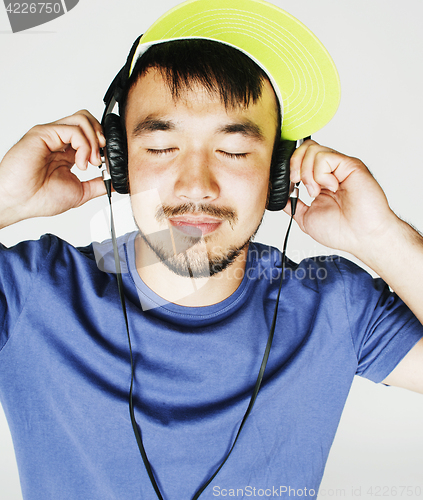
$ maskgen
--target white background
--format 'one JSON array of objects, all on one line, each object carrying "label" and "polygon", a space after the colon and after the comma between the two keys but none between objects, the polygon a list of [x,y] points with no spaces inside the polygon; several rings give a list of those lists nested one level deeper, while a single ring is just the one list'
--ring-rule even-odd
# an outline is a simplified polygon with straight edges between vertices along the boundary
[{"label": "white background", "polygon": [[[322,41],[334,59],[341,77],[342,97],[340,108],[331,123],[313,138],[341,152],[361,158],[369,167],[384,189],[393,209],[406,220],[423,230],[423,175],[421,149],[423,126],[422,111],[423,2],[419,0],[355,0],[351,2],[335,0],[272,0],[277,4],[304,22]],[[80,0],[79,4],[67,14],[47,24],[19,34],[12,34],[4,7],[0,4],[0,85],[1,113],[0,158],[34,124],[52,121],[86,107],[100,119],[102,111],[102,97],[113,77],[123,64],[133,40],[170,7],[176,4],[175,0],[136,1],[132,0]],[[328,463],[319,498],[423,498],[423,397],[404,390],[379,386],[358,378],[353,386]],[[82,208],[55,218],[26,221],[2,231],[1,241],[9,246],[23,239],[36,238],[44,232],[53,232],[78,246],[90,242],[90,219],[104,204],[104,200],[96,200]],[[5,418],[0,414],[0,500],[17,500],[21,498],[13,450]],[[267,216],[256,240],[280,246],[287,222],[286,215],[272,213]],[[294,228],[290,243],[290,256],[295,260],[314,254],[329,252]],[[94,166],[91,175],[98,175]]]}]

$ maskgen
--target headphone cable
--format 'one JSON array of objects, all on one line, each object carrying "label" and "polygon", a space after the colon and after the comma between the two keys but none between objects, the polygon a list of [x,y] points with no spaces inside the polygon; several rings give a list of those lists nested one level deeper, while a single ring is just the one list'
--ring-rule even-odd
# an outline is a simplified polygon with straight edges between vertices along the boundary
[{"label": "headphone cable", "polygon": [[[131,377],[129,395],[129,409],[131,422],[133,430],[142,459],[152,485],[159,500],[163,500],[163,497],[158,486],[150,463],[147,456],[143,443],[141,433],[134,414],[133,394],[135,371],[128,319],[125,301],[121,268],[117,242],[114,222],[111,198],[112,191],[111,186],[111,178],[106,168],[102,168],[102,174],[103,180],[106,187],[110,211],[110,222],[117,281],[120,300],[124,318],[128,341],[130,357]],[[260,368],[252,394],[246,411],[244,415],[232,445],[229,451],[219,466],[209,479],[198,489],[191,500],[197,500],[203,492],[216,476],[228,459],[232,452],[248,417],[252,410],[262,383],[263,378],[270,352],[275,330],[277,317],[278,307],[283,281],[286,257],[286,251],[288,239],[297,204],[299,182],[295,186],[290,198],[291,202],[291,214],[283,245],[281,268],[281,275],[272,322],[266,346]]]}]

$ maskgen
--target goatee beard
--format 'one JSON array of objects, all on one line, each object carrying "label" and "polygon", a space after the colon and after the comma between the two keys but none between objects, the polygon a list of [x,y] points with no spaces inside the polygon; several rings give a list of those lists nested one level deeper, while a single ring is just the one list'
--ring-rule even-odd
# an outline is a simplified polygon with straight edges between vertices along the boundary
[{"label": "goatee beard", "polygon": [[[215,253],[211,250],[207,250],[207,244],[213,239],[213,235],[203,237],[200,228],[191,235],[184,234],[172,227],[168,229],[147,235],[138,227],[141,237],[159,260],[171,271],[178,276],[194,278],[202,278],[214,276],[232,265],[256,234],[263,220],[263,216],[252,235],[240,244]],[[228,221],[232,229],[238,220],[236,212],[228,208],[220,208],[208,205],[199,205],[188,203],[177,207],[161,206],[157,209],[155,217],[158,222],[162,222],[170,217],[192,213],[213,216]]]},{"label": "goatee beard", "polygon": [[241,253],[244,248],[249,244],[250,238],[240,246],[229,248],[224,254],[212,256],[205,248],[197,251],[195,247],[199,248],[202,242],[206,243],[205,239],[184,236],[186,250],[174,253],[170,248],[161,241],[151,241],[151,239],[140,231],[141,236],[148,246],[165,266],[174,273],[179,276],[194,278],[201,278],[213,276],[221,272],[231,265]]}]

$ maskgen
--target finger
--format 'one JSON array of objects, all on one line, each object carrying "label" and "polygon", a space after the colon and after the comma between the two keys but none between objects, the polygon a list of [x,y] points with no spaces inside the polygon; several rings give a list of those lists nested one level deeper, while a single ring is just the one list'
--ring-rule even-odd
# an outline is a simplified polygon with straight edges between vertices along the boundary
[{"label": "finger", "polygon": [[106,141],[101,124],[100,123],[88,110],[84,109],[75,114],[82,114],[86,116],[95,130],[98,141],[100,147],[105,147],[106,145]]},{"label": "finger", "polygon": [[61,151],[55,152],[55,156],[51,163],[51,165],[63,164],[68,164],[71,168],[75,163],[75,157],[76,151],[69,145],[68,145]]},{"label": "finger", "polygon": [[315,143],[310,145],[304,154],[301,166],[301,178],[310,196],[314,198],[318,196],[322,189],[327,189],[335,193],[340,185],[334,173],[345,157],[345,156],[333,150]]},{"label": "finger", "polygon": [[57,120],[52,123],[63,124],[82,124],[84,123],[79,121],[82,117],[82,120],[87,119],[91,125],[98,137],[103,136],[101,124],[98,121],[88,110],[82,109],[71,115],[67,117]]},{"label": "finger", "polygon": [[80,127],[85,135],[91,147],[91,153],[88,160],[93,165],[101,165],[100,148],[103,141],[102,137],[101,126],[95,118],[86,110],[81,110],[73,115],[59,120],[53,123],[58,124]]},{"label": "finger", "polygon": [[310,140],[305,141],[296,149],[291,157],[290,164],[290,178],[291,182],[296,183],[301,181],[301,166],[305,155],[308,149],[312,145],[319,145],[315,141],[310,139]]},{"label": "finger", "polygon": [[313,173],[315,182],[319,185],[320,190],[326,189],[335,193],[339,187],[339,183],[337,178],[334,174],[342,160],[342,156],[331,152],[321,151],[316,154],[314,162]]},{"label": "finger", "polygon": [[98,177],[81,183],[83,190],[83,194],[79,203],[77,206],[81,206],[88,201],[97,197],[102,196],[106,194],[106,189],[102,177]]},{"label": "finger", "polygon": [[[96,134],[99,146],[102,148],[106,146],[106,141],[101,124],[100,123],[88,110],[84,109],[75,114],[81,114],[86,116],[94,129]],[[101,158],[99,155],[100,160],[101,162]]]},{"label": "finger", "polygon": [[81,110],[70,116],[54,122],[56,124],[60,124],[77,126],[81,128],[86,136],[91,146],[92,152],[89,160],[92,165],[101,165],[101,160],[99,148],[105,146],[105,140],[100,123],[98,121],[88,110]]},{"label": "finger", "polygon": [[316,181],[314,177],[314,171],[316,164],[316,155],[323,150],[322,146],[315,144],[308,146],[303,157],[301,165],[300,175],[301,179],[307,190],[309,195],[313,198],[317,197],[320,192],[320,185]]},{"label": "finger", "polygon": [[86,136],[80,127],[71,125],[49,124],[47,125],[39,125],[35,127],[29,132],[29,136],[34,142],[34,147],[40,147],[44,148],[43,154],[46,158],[50,153],[63,153],[61,154],[72,156],[73,152],[68,152],[69,146],[74,150],[75,154],[74,159],[77,166],[80,170],[85,170],[92,155],[92,147]]}]

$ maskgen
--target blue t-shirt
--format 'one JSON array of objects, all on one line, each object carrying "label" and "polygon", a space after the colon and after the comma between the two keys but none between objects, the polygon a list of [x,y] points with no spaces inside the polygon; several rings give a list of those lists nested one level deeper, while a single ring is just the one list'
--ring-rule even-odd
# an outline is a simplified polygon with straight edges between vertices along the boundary
[{"label": "blue t-shirt", "polygon": [[[112,261],[109,243],[78,249],[50,235],[0,251],[0,397],[13,437],[24,499],[29,500],[156,500],[156,496],[147,475],[132,431],[128,408],[130,373],[127,337],[114,273],[106,272]],[[423,328],[406,306],[380,279],[374,279],[354,264],[337,256],[307,259],[298,264],[288,262],[281,295],[275,335],[263,383],[252,412],[228,461],[200,498],[211,499],[221,496],[256,496],[276,497],[302,496],[314,498],[354,375],[358,374],[377,382],[382,381],[423,334]],[[272,320],[278,288],[281,257],[279,250],[255,243],[250,244],[245,277],[236,291],[224,301],[207,307],[183,307],[163,301],[143,284],[135,268],[134,234],[121,239],[125,291],[136,370],[135,411],[147,453],[165,500],[188,500],[211,475],[229,450],[247,406],[257,377]]]}]

